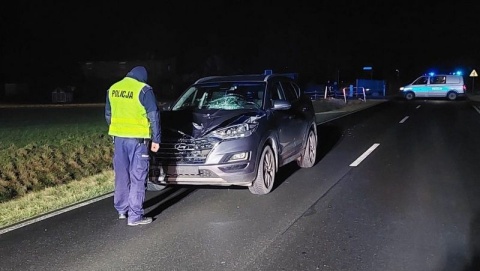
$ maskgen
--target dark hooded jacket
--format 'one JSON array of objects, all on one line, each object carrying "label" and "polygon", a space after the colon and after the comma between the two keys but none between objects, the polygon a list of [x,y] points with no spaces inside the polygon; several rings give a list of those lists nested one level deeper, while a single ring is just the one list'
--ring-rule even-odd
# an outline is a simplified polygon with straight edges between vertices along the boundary
[{"label": "dark hooded jacket", "polygon": [[[146,84],[140,93],[138,98],[141,103],[144,107],[147,113],[147,118],[149,119],[150,125],[152,132],[152,141],[156,143],[161,143],[160,115],[160,113],[158,109],[156,97],[155,96],[152,87],[147,84],[148,75],[145,67],[141,66],[137,66],[127,73],[126,77],[129,77]],[[111,122],[111,107],[109,99],[109,94],[107,90],[105,112],[105,116],[108,126]]]}]

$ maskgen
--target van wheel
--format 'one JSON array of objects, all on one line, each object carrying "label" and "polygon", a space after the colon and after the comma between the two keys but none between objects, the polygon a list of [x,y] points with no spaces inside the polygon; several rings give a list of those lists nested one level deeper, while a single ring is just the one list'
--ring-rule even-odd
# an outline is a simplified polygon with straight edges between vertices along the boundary
[{"label": "van wheel", "polygon": [[409,101],[414,99],[415,98],[415,94],[412,92],[407,92],[405,95],[405,99]]},{"label": "van wheel", "polygon": [[452,91],[447,94],[447,98],[448,100],[453,101],[457,99],[457,93],[453,91]]},{"label": "van wheel", "polygon": [[270,146],[267,145],[263,150],[258,167],[257,177],[253,182],[249,189],[252,194],[260,194],[258,195],[268,194],[273,188],[276,170],[275,169],[275,159],[274,154]]}]

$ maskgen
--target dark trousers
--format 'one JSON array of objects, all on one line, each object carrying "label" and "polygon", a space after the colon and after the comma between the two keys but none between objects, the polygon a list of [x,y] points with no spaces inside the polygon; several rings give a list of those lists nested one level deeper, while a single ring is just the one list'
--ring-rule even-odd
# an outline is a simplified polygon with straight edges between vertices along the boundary
[{"label": "dark trousers", "polygon": [[114,151],[113,164],[115,176],[114,206],[117,211],[128,215],[128,222],[134,222],[140,220],[144,214],[143,204],[145,197],[146,182],[149,169],[149,160],[148,145],[138,139],[130,138],[115,137],[114,144]]}]

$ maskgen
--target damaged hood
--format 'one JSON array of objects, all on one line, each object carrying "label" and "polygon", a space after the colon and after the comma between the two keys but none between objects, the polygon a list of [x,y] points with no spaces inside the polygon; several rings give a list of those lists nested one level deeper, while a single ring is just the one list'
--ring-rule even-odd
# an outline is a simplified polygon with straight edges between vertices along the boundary
[{"label": "damaged hood", "polygon": [[243,123],[252,118],[259,118],[265,115],[265,111],[248,109],[244,110],[223,110],[217,109],[215,110],[190,110],[168,111],[161,111],[161,118],[162,141],[172,141],[182,137],[197,138],[205,136],[213,130]]}]

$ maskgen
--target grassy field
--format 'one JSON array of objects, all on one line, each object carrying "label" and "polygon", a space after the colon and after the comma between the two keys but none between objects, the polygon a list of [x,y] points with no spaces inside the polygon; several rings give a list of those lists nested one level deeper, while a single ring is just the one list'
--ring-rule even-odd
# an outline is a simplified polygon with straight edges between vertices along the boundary
[{"label": "grassy field", "polygon": [[89,135],[93,133],[99,133],[106,134],[108,128],[104,116],[104,105],[100,104],[95,104],[91,105],[68,105],[34,106],[7,106],[0,107],[0,150],[13,145],[20,148],[30,144],[40,145],[47,144],[57,145],[61,142],[74,139],[84,135]]},{"label": "grassy field", "polygon": [[113,146],[107,132],[108,128],[104,116],[104,105],[19,106],[15,107],[0,107],[0,228],[19,222],[25,219],[39,215],[109,192],[113,191],[113,174],[111,170],[111,158],[113,154]]}]

